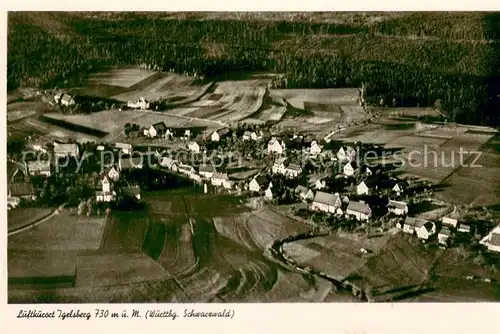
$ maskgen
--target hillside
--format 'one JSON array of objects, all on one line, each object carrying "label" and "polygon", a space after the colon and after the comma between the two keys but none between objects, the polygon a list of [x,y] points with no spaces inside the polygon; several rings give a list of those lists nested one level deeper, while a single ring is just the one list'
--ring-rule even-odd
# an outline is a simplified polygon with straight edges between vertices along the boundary
[{"label": "hillside", "polygon": [[498,57],[500,32],[499,13],[374,13],[147,13],[10,13],[8,39],[8,89],[14,89],[20,86],[35,86],[50,87],[71,81],[74,74],[91,71],[102,65],[135,65],[145,63],[160,69],[202,74],[211,77],[231,69],[247,68],[284,74],[284,80],[276,84],[280,88],[358,87],[366,84],[367,102],[403,106],[432,106],[438,101],[439,107],[456,122],[499,125],[500,67]]}]

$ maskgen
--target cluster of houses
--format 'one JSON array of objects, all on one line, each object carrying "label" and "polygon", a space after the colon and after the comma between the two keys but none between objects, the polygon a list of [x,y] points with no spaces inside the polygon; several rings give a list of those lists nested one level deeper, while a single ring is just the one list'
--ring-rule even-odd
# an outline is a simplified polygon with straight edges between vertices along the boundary
[{"label": "cluster of houses", "polygon": [[148,101],[143,97],[136,101],[128,101],[127,103],[127,107],[133,109],[137,109],[144,110],[149,109],[150,105]]},{"label": "cluster of houses", "polygon": [[405,233],[416,235],[421,241],[425,242],[433,238],[437,238],[438,244],[444,247],[448,247],[456,234],[458,233],[465,234],[471,234],[471,227],[469,224],[458,222],[458,220],[450,217],[443,217],[440,222],[435,222],[420,218],[407,216],[404,221],[398,223],[397,228],[401,229]]}]

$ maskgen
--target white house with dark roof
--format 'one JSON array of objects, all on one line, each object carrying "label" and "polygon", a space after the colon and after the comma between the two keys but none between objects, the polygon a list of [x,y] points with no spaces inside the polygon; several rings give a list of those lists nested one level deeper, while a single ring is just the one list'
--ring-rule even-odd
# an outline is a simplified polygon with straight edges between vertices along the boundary
[{"label": "white house with dark roof", "polygon": [[216,171],[214,166],[210,164],[203,164],[199,166],[199,175],[207,179],[210,179]]},{"label": "white house with dark roof", "polygon": [[496,226],[491,232],[480,241],[480,244],[486,247],[490,251],[496,252],[500,252],[500,225]]},{"label": "white house with dark roof", "polygon": [[255,177],[250,181],[249,186],[249,190],[253,192],[259,192],[265,189],[270,185],[270,182],[268,177],[264,175],[260,175]]},{"label": "white house with dark roof", "polygon": [[294,191],[295,195],[299,197],[301,201],[306,202],[314,199],[314,192],[310,189],[304,186],[300,185],[296,187]]},{"label": "white house with dark roof", "polygon": [[413,234],[415,233],[417,229],[424,225],[427,221],[427,220],[422,219],[415,217],[408,217],[408,215],[405,219],[403,225],[402,223],[402,228],[404,233]]},{"label": "white house with dark roof", "polygon": [[399,216],[403,216],[408,214],[408,207],[407,203],[400,201],[389,200],[389,202],[387,206],[389,212],[395,215]]},{"label": "white house with dark roof", "polygon": [[154,138],[159,136],[161,137],[165,135],[167,130],[167,128],[164,122],[162,121],[151,125],[145,132],[145,136],[146,135],[149,137]]},{"label": "white house with dark roof", "polygon": [[457,229],[458,232],[465,233],[470,233],[471,231],[471,226],[469,224],[463,223],[459,223]]},{"label": "white house with dark roof", "polygon": [[192,141],[188,143],[188,150],[195,153],[200,153],[201,148],[199,144],[195,141]]},{"label": "white house with dark roof", "polygon": [[116,198],[116,193],[112,188],[112,184],[106,175],[101,178],[101,189],[100,191],[96,191],[96,202],[111,202],[115,200]]},{"label": "white house with dark roof", "polygon": [[448,246],[450,242],[452,235],[452,233],[449,227],[447,226],[443,226],[438,234],[438,243],[443,246]]},{"label": "white house with dark roof", "polygon": [[268,148],[268,153],[281,154],[285,151],[285,143],[280,141],[277,137],[272,137],[270,141],[268,143],[267,150]]},{"label": "white house with dark roof", "polygon": [[321,153],[322,149],[322,147],[318,144],[316,140],[311,141],[310,152],[312,155],[316,155]]},{"label": "white house with dark roof", "polygon": [[355,217],[357,220],[361,221],[365,221],[370,219],[372,215],[372,213],[371,209],[369,205],[363,202],[350,201],[347,207],[346,211],[346,215]]},{"label": "white house with dark roof", "polygon": [[358,195],[368,195],[370,190],[365,181],[361,181],[356,187],[356,191]]},{"label": "white house with dark roof", "polygon": [[349,162],[343,166],[343,173],[344,175],[349,177],[354,175],[355,171],[353,165]]},{"label": "white house with dark roof", "polygon": [[415,229],[418,238],[422,240],[427,240],[436,233],[436,226],[433,222],[429,221],[426,222],[426,223],[419,227]]},{"label": "white house with dark roof", "polygon": [[290,163],[285,169],[285,175],[290,178],[297,178],[302,172],[302,168],[300,165]]},{"label": "white house with dark roof", "polygon": [[54,154],[56,158],[67,157],[78,157],[79,155],[79,149],[78,145],[73,143],[67,144],[63,144],[55,142],[53,145],[54,145]]},{"label": "white house with dark roof", "polygon": [[331,213],[335,213],[336,211],[342,204],[338,193],[333,194],[317,191],[315,195],[311,206],[311,210],[315,211],[319,211]]},{"label": "white house with dark roof", "polygon": [[230,129],[226,127],[224,128],[222,128],[215,131],[211,134],[211,141],[216,142],[217,142],[224,137],[230,134]]}]

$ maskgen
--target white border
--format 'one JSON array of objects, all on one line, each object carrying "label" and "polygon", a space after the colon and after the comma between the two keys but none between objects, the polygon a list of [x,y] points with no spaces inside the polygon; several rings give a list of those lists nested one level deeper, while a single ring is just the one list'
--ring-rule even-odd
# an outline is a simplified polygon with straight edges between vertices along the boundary
[{"label": "white border", "polygon": [[[3,219],[0,278],[2,282],[0,324],[2,333],[54,333],[54,331],[133,333],[152,331],[166,333],[221,333],[280,333],[286,331],[302,333],[347,333],[351,334],[378,333],[500,333],[500,323],[497,319],[500,308],[498,303],[468,304],[464,303],[448,304],[421,303],[407,304],[225,304],[131,304],[32,305],[28,308],[50,311],[54,309],[92,311],[98,308],[105,308],[113,312],[136,309],[144,312],[148,309],[175,309],[181,316],[185,307],[204,310],[235,309],[235,319],[200,319],[187,321],[179,318],[174,321],[166,319],[135,320],[129,319],[56,320],[34,319],[28,320],[15,318],[21,309],[26,309],[29,305],[7,305],[7,257],[6,250],[7,234],[6,209],[1,212]],[[6,32],[7,10],[160,10],[181,11],[210,10],[310,11],[345,10],[358,11],[377,10],[415,11],[426,10],[500,10],[497,0],[458,0],[447,2],[431,0],[409,1],[381,0],[376,2],[355,0],[334,3],[330,1],[312,0],[305,1],[263,0],[236,3],[221,1],[184,0],[176,4],[157,2],[122,0],[114,3],[97,0],[77,1],[49,0],[35,2],[8,0],[1,17],[3,32],[1,41],[5,51],[7,43]],[[1,200],[6,203],[6,132],[0,131],[3,144],[0,148],[0,178],[2,186]],[[6,79],[1,84],[1,105],[6,108]],[[4,78],[6,78],[6,51],[1,54],[1,70]],[[6,129],[6,117],[1,117],[2,128]]]}]

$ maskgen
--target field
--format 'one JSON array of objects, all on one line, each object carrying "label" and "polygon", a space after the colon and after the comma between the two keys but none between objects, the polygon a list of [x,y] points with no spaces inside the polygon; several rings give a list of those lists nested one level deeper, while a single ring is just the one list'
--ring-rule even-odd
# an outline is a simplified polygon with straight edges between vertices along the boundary
[{"label": "field", "polygon": [[289,243],[284,245],[284,251],[290,255],[300,265],[317,269],[326,274],[339,280],[343,280],[366,263],[367,259],[361,255],[360,249],[363,248],[376,252],[387,243],[390,236],[386,235],[382,237],[369,239],[360,236],[338,235],[333,235]]},{"label": "field", "polygon": [[37,102],[14,102],[7,105],[7,121],[8,123],[22,119],[26,117],[29,117],[37,114],[37,112],[42,111],[44,107],[43,103]]},{"label": "field", "polygon": [[64,251],[72,251],[92,249],[98,249],[100,246],[102,234],[105,224],[105,218],[101,217],[79,217],[70,215],[69,210],[65,210],[48,221],[24,232],[10,236],[8,242],[8,250],[15,250]]},{"label": "field", "polygon": [[221,128],[221,125],[217,123],[203,120],[191,119],[188,117],[176,116],[173,114],[165,112],[144,112],[127,110],[123,111],[111,110],[107,110],[86,115],[82,114],[71,115],[67,115],[52,113],[45,115],[46,117],[64,121],[69,123],[76,124],[108,133],[103,139],[107,141],[117,141],[123,137],[123,128],[126,123],[135,123],[142,127],[147,127],[159,121],[164,121],[167,126],[172,128],[193,127],[205,127],[209,129]]},{"label": "field", "polygon": [[8,229],[11,230],[30,224],[49,215],[52,211],[52,209],[46,208],[18,208],[16,209],[12,209],[7,212],[7,221]]}]

